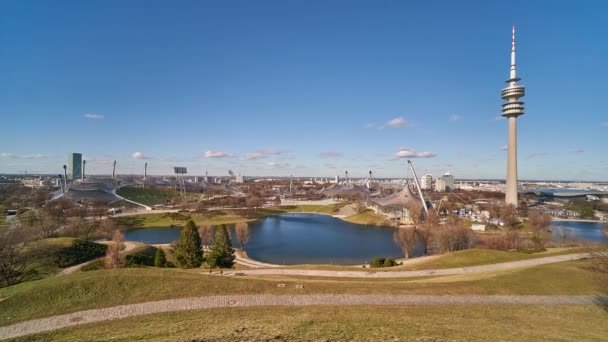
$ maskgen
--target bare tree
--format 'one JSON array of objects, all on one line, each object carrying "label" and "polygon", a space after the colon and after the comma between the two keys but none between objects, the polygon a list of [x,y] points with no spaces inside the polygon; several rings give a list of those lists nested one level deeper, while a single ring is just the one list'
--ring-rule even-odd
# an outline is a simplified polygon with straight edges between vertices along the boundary
[{"label": "bare tree", "polygon": [[422,245],[424,254],[427,254],[429,247],[431,238],[433,234],[439,227],[440,222],[439,217],[434,209],[430,209],[428,214],[425,220],[417,229],[418,236]]},{"label": "bare tree", "polygon": [[203,247],[209,246],[212,240],[213,236],[213,229],[212,225],[201,225],[199,228],[199,236],[200,236]]},{"label": "bare tree", "polygon": [[467,249],[471,246],[472,240],[470,231],[466,229],[462,220],[455,218],[451,218],[445,226],[437,230],[435,236],[436,245],[441,253],[449,252]]},{"label": "bare tree", "polygon": [[362,213],[366,211],[368,209],[366,204],[364,200],[360,198],[356,201],[355,210],[358,213]]},{"label": "bare tree", "polygon": [[112,236],[111,244],[109,244],[106,255],[105,260],[105,268],[112,269],[121,267],[120,254],[125,248],[124,239],[123,235],[119,230],[115,230]]},{"label": "bare tree", "polygon": [[519,221],[517,214],[517,208],[510,204],[508,204],[500,208],[500,218],[504,225],[507,229],[513,229]]},{"label": "bare tree", "polygon": [[241,222],[243,223],[237,223],[235,228],[236,232],[237,238],[239,241],[241,246],[241,250],[244,250],[245,245],[249,242],[250,232],[249,227],[247,223]]},{"label": "bare tree", "polygon": [[38,270],[32,265],[36,265],[37,256],[34,253],[36,252],[34,248],[30,248],[30,243],[33,239],[28,232],[14,229],[0,232],[0,287],[4,287],[12,285],[32,279],[38,275]]},{"label": "bare tree", "polygon": [[414,225],[418,225],[421,221],[422,214],[423,210],[423,208],[422,204],[416,201],[412,203],[408,209],[410,219]]},{"label": "bare tree", "polygon": [[114,220],[110,218],[106,218],[105,220],[102,220],[99,226],[99,233],[104,237],[109,240],[113,237],[113,233],[117,230],[117,226],[115,221]]},{"label": "bare tree", "polygon": [[398,228],[393,235],[393,240],[401,249],[403,253],[405,258],[409,258],[409,254],[413,249],[415,245],[416,241],[416,232],[415,228]]},{"label": "bare tree", "polygon": [[547,214],[545,214],[538,210],[531,210],[528,215],[528,219],[530,224],[532,225],[535,230],[546,230],[549,226],[551,224],[552,220],[551,216]]}]

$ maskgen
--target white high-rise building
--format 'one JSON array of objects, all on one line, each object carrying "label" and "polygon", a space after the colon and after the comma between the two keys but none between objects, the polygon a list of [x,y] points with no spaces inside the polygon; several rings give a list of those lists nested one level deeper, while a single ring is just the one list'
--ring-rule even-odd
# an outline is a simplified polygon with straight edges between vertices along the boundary
[{"label": "white high-rise building", "polygon": [[427,190],[431,190],[433,186],[433,178],[431,174],[426,174],[420,178],[420,185],[422,189]]}]

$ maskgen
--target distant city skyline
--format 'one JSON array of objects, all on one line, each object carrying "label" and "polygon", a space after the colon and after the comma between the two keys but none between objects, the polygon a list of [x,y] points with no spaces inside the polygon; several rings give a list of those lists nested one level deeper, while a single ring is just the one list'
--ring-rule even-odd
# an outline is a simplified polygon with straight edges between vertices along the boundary
[{"label": "distant city skyline", "polygon": [[601,1],[585,1],[583,7],[560,1],[513,2],[509,7],[500,2],[472,1],[463,3],[347,2],[211,2],[99,1],[50,3],[22,1],[5,4],[1,16],[2,42],[0,108],[3,130],[0,136],[0,173],[36,172],[60,174],[70,152],[83,153],[88,174],[111,174],[113,160],[117,160],[117,174],[142,174],[147,161],[149,175],[172,174],[173,166],[187,166],[190,174],[227,175],[229,169],[247,176],[343,176],[346,169],[353,178],[366,177],[370,169],[379,178],[406,177],[407,159],[412,159],[419,175],[451,172],[456,178],[505,179],[507,123],[502,117],[500,91],[509,75],[512,24],[517,26],[518,72],[527,87],[526,114],[518,120],[518,179],[608,180],[608,115],[603,104],[608,55],[608,24],[605,20],[608,4]]}]

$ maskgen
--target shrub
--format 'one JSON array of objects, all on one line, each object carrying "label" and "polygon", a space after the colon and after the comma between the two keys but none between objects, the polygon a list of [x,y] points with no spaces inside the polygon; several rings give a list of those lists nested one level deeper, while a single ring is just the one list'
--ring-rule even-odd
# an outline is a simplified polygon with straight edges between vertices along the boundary
[{"label": "shrub", "polygon": [[125,266],[128,267],[150,266],[154,266],[155,264],[155,259],[152,257],[147,255],[135,254],[130,254],[125,257]]},{"label": "shrub", "polygon": [[81,268],[81,271],[89,271],[100,270],[105,268],[104,261],[102,260],[96,260],[92,262],[85,265]]},{"label": "shrub", "polygon": [[398,265],[394,258],[390,257],[384,260],[383,267],[390,267]]},{"label": "shrub", "polygon": [[370,263],[370,267],[374,268],[378,268],[383,267],[385,260],[385,258],[383,257],[374,257]]},{"label": "shrub", "polygon": [[154,266],[157,267],[165,267],[166,263],[167,265],[166,257],[164,251],[160,248],[158,248],[155,255],[154,262]]},{"label": "shrub", "polygon": [[96,258],[104,256],[107,250],[107,246],[86,240],[74,240],[71,246],[61,249],[57,254],[56,259],[56,263],[58,266],[63,268],[71,266]]}]

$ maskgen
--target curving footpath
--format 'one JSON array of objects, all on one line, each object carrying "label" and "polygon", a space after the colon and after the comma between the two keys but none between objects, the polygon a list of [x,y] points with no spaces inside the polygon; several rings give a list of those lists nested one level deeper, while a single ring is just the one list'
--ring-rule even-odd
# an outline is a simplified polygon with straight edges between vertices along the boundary
[{"label": "curving footpath", "polygon": [[100,309],[89,310],[27,321],[0,328],[0,339],[7,339],[90,323],[131,317],[152,314],[190,310],[232,307],[283,306],[339,305],[590,305],[608,302],[608,296],[570,296],[498,295],[346,295],[311,294],[307,295],[261,295],[237,295],[215,296],[175,299],[111,307]]},{"label": "curving footpath", "polygon": [[227,275],[233,275],[238,272],[241,275],[285,275],[308,276],[326,277],[347,278],[402,278],[469,274],[502,271],[530,267],[554,263],[583,259],[592,256],[588,253],[579,253],[577,254],[568,254],[508,262],[494,264],[445,269],[406,271],[347,271],[325,270],[306,270],[288,269],[276,267],[271,269],[256,269],[238,270],[223,272]]}]

